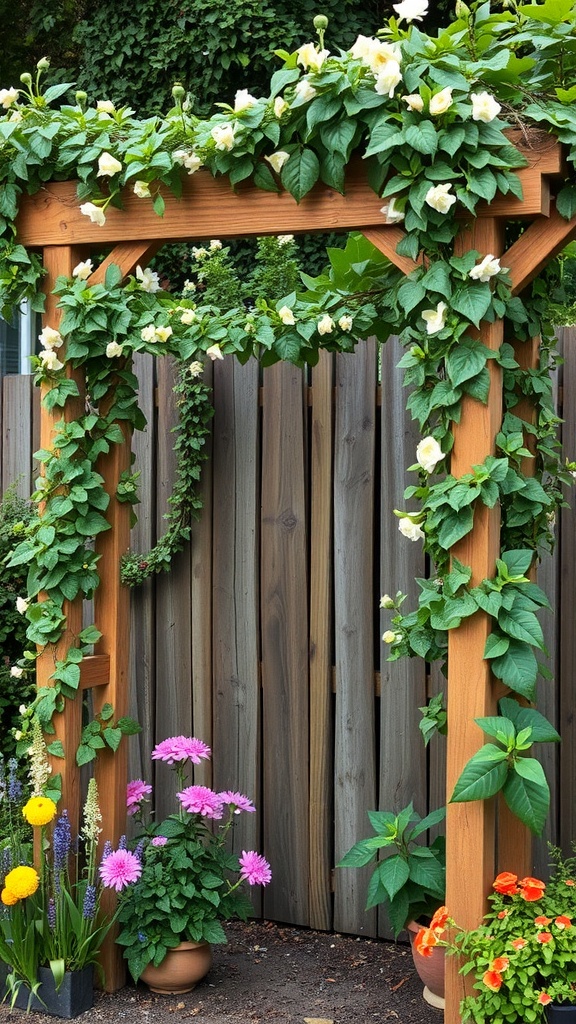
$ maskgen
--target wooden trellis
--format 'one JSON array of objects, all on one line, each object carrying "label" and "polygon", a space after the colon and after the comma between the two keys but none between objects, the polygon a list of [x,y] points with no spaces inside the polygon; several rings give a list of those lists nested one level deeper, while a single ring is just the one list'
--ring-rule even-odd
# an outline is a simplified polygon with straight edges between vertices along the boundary
[{"label": "wooden trellis", "polygon": [[[166,210],[161,219],[140,199],[126,192],[123,212],[109,206],[105,225],[98,228],[80,213],[75,182],[50,183],[34,196],[24,198],[17,222],[17,240],[26,247],[43,250],[47,299],[45,323],[56,328],[61,317],[52,291],[57,275],[70,276],[74,265],[108,244],[114,249],[89,279],[91,284],[103,281],[107,265],[118,264],[124,277],[148,262],[162,244],[174,241],[358,229],[406,274],[418,265],[395,251],[403,229],[383,225],[382,202],[367,184],[362,163],[350,165],[345,196],[319,185],[298,205],[288,193],[272,194],[244,184],[232,191],[228,182],[201,171],[185,181],[182,200],[164,191]],[[470,249],[500,257],[512,277],[514,295],[519,293],[566,243],[576,236],[576,217],[569,222],[558,216],[552,199],[554,179],[563,177],[562,148],[548,136],[540,132],[528,139],[513,139],[528,159],[528,166],[519,172],[524,198],[498,197],[490,204],[483,203],[458,237],[459,253]],[[111,499],[108,516],[112,529],[96,538],[101,583],[94,598],[95,621],[103,635],[93,656],[83,659],[80,688],[93,690],[95,711],[108,701],[119,718],[128,712],[129,591],[120,584],[120,556],[129,546],[129,506],[113,500],[120,474],[131,464],[129,436],[97,465]],[[498,867],[529,875],[531,864],[529,832],[504,807],[493,800],[447,805],[447,905],[462,926],[475,927],[484,912],[486,896]],[[499,692],[482,655],[491,620],[481,611],[449,633],[447,787],[448,797],[466,762],[479,747],[479,734],[473,718],[495,713]],[[502,417],[501,371],[492,359],[488,404],[465,397],[460,424],[454,427],[452,474],[462,476],[493,453]],[[125,825],[126,752],[124,743],[116,754],[100,752],[95,770],[102,802],[103,834],[116,842]],[[499,511],[478,505],[473,531],[456,546],[454,554],[473,569],[472,584],[493,575],[499,550]],[[73,823],[79,820],[80,787],[74,757],[81,731],[81,701],[67,701],[64,712],[56,716],[56,732],[67,753],[63,774],[63,800]],[[82,628],[82,602],[80,598],[66,604],[67,632],[56,647],[45,648],[37,662],[37,686],[51,686],[55,660],[63,656]],[[463,986],[453,957],[447,963],[446,1024],[458,1022]],[[41,413],[41,446],[50,447],[55,422],[63,417],[70,422],[84,413],[82,396],[59,411]],[[108,991],[115,991],[124,981],[123,962],[111,941],[102,954]],[[483,324],[478,337],[494,351],[503,341],[503,323]],[[526,228],[518,241],[505,251],[503,230],[507,219],[523,219]],[[537,365],[538,342],[516,344],[516,358],[522,366]],[[311,817],[311,832],[324,828],[322,816]],[[314,764],[314,743],[320,748],[323,737],[311,736],[311,760]],[[311,834],[309,847],[322,846],[322,836]],[[531,414],[524,402],[516,410],[527,420]],[[311,778],[311,803],[316,794]]]}]

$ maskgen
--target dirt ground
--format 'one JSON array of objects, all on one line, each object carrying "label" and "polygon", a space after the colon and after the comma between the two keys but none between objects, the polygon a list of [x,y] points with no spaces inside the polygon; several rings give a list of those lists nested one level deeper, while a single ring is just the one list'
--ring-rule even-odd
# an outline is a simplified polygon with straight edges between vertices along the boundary
[{"label": "dirt ground", "polygon": [[[182,1022],[200,1024],[374,1024],[442,1024],[443,1014],[422,1000],[422,985],[415,973],[409,946],[252,921],[247,924],[233,923],[227,925],[228,945],[215,947],[212,970],[194,991],[182,996],[161,996],[150,993],[144,985],[128,986],[113,995],[96,992],[94,1008],[77,1018],[80,1024],[116,1024],[120,1022],[147,1024],[178,1024]],[[21,1011],[12,1011],[0,1005],[0,1024],[23,1024],[26,1015]],[[33,1012],[30,1024],[53,1024],[55,1018]]]}]

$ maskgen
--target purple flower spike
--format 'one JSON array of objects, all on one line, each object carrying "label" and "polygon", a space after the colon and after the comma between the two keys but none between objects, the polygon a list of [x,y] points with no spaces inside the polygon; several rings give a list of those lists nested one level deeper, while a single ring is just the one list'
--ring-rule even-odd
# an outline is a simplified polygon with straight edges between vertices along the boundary
[{"label": "purple flower spike", "polygon": [[54,827],[53,838],[53,863],[55,875],[66,868],[71,849],[71,830],[67,812],[65,809]]},{"label": "purple flower spike", "polygon": [[94,918],[96,910],[96,899],[97,891],[95,885],[88,885],[85,892],[83,903],[83,908],[82,915],[84,919],[91,920]]}]

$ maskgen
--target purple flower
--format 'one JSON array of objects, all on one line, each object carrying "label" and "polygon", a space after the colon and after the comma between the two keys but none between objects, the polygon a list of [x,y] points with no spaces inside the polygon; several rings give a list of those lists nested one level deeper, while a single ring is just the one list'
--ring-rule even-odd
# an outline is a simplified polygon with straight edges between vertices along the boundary
[{"label": "purple flower", "polygon": [[110,854],[102,863],[99,870],[102,882],[105,887],[114,888],[118,893],[129,884],[136,882],[142,873],[142,867],[140,861],[129,851],[125,849],[119,849]]},{"label": "purple flower", "polygon": [[251,812],[255,812],[256,808],[250,799],[238,792],[228,791],[224,791],[217,794],[224,804],[232,805],[234,809],[234,813],[238,814],[242,811]]},{"label": "purple flower", "polygon": [[253,851],[243,851],[239,859],[240,871],[240,877],[251,885],[267,885],[271,880],[272,875],[270,866],[264,857]]},{"label": "purple flower", "polygon": [[86,890],[84,895],[82,915],[84,919],[91,920],[94,918],[96,909],[96,900],[97,890],[95,885],[87,885]]},{"label": "purple flower", "polygon": [[110,856],[113,851],[112,845],[110,840],[106,840],[104,844],[102,856],[102,863]]},{"label": "purple flower", "polygon": [[198,813],[207,818],[216,819],[221,819],[223,815],[223,803],[219,795],[207,787],[197,785],[193,785],[186,788],[182,791],[176,794],[185,810],[191,813]]},{"label": "purple flower", "polygon": [[71,848],[71,830],[67,812],[65,809],[58,820],[54,828],[52,844],[53,848],[53,864],[55,874],[66,868]]},{"label": "purple flower", "polygon": [[50,897],[48,901],[47,914],[48,924],[51,931],[54,932],[56,927],[56,910],[54,898]]},{"label": "purple flower", "polygon": [[10,801],[15,802],[21,798],[23,789],[22,784],[16,775],[17,767],[17,760],[14,758],[10,758],[8,762],[8,767],[9,771],[8,778],[8,795]]},{"label": "purple flower", "polygon": [[210,747],[200,740],[192,737],[177,736],[166,739],[155,746],[151,755],[152,759],[161,760],[171,765],[189,759],[195,764],[199,764],[202,758],[209,758],[211,754]]},{"label": "purple flower", "polygon": [[127,848],[127,839],[126,835],[122,835],[119,840],[118,843],[118,849],[122,850],[126,850]]},{"label": "purple flower", "polygon": [[167,838],[163,836],[157,836],[151,839],[151,845],[155,847],[163,847],[167,842]]},{"label": "purple flower", "polygon": [[134,850],[134,855],[141,863],[144,850],[144,841],[140,840]]},{"label": "purple flower", "polygon": [[136,779],[127,783],[127,794],[126,798],[127,812],[130,815],[136,814],[140,804],[144,798],[152,793],[152,786],[140,779]]}]

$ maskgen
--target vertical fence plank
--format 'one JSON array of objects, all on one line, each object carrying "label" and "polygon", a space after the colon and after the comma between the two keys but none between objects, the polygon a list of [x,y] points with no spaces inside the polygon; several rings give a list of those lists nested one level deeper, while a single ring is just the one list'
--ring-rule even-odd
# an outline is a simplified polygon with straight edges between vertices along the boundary
[{"label": "vertical fence plank", "polygon": [[[416,608],[419,590],[414,578],[425,575],[425,562],[421,544],[412,542],[400,534],[393,508],[405,509],[403,494],[406,486],[415,482],[415,473],[408,474],[405,468],[415,462],[415,450],[420,436],[417,428],[406,411],[406,392],[402,385],[402,373],[396,368],[403,351],[396,338],[390,338],[382,349],[381,455],[380,590],[393,596],[399,590],[408,595],[403,610]],[[390,649],[387,644],[381,643],[380,741],[379,808],[398,812],[413,799],[418,813],[427,813],[426,786],[426,753],[418,725],[420,718],[418,708],[426,703],[426,665],[422,659],[404,659],[391,663],[387,661]],[[390,613],[383,612],[381,618],[383,630],[390,628]],[[388,923],[380,916],[380,933],[389,937]],[[439,805],[445,802],[443,794]]]},{"label": "vertical fence plank", "polygon": [[312,372],[312,408],[310,452],[311,508],[310,534],[311,538],[310,567],[310,883],[310,926],[326,930],[331,926],[331,843],[333,792],[332,747],[331,738],[333,727],[332,700],[333,595],[332,588],[332,555],[333,533],[332,499],[333,477],[333,395],[334,355],[321,351],[319,362]]},{"label": "vertical fence plank", "polygon": [[[566,855],[570,852],[571,844],[576,834],[576,716],[574,712],[574,668],[576,664],[576,630],[575,626],[576,606],[576,515],[574,509],[563,509],[561,513],[561,529],[559,554],[561,635],[560,642],[559,730],[561,735],[559,787],[560,797],[560,842]],[[576,459],[576,407],[572,383],[576,378],[576,328],[564,329],[564,361],[563,372],[564,394],[563,419],[564,454],[572,461]]]},{"label": "vertical fence plank", "polygon": [[31,456],[33,431],[33,385],[31,376],[15,375],[7,375],[1,381],[3,388],[2,415],[2,488],[3,492],[8,486],[13,486],[16,494],[21,497],[28,498],[32,490]]},{"label": "vertical fence plank", "polygon": [[263,771],[264,849],[275,870],[275,878],[264,894],[264,909],[266,916],[296,924],[306,924],[308,920],[309,855],[308,818],[309,795],[308,760],[309,695],[308,690],[308,621],[306,577],[306,519],[303,452],[304,440],[303,380],[301,371],[289,365],[277,364],[265,370],[263,408],[261,580],[262,599]]},{"label": "vertical fence plank", "polygon": [[258,484],[259,366],[255,359],[242,366],[227,359],[224,364],[215,366],[215,389],[213,508],[214,541],[213,556],[213,615],[214,785],[217,790],[230,789],[239,790],[255,801],[259,813],[241,815],[235,830],[234,850],[257,849],[260,843],[259,824],[261,808],[259,786],[260,779],[259,762],[260,690],[258,640]]},{"label": "vertical fence plank", "polygon": [[[373,635],[374,602],[373,595],[373,530],[376,377],[375,347],[373,342],[362,342],[353,355],[338,355],[336,361],[336,379],[334,502],[335,644],[336,662],[335,745],[335,852],[337,862],[352,844],[367,833],[367,811],[376,807],[374,654]],[[334,926],[339,930],[372,935],[376,934],[376,913],[365,911],[367,878],[371,869],[347,869],[336,872],[334,914]]]}]

